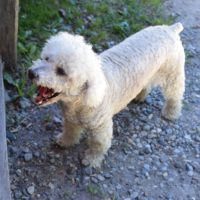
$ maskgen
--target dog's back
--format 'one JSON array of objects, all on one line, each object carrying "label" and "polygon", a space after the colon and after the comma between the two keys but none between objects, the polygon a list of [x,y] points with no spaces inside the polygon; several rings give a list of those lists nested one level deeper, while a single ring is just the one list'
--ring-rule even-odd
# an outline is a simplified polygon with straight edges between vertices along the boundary
[{"label": "dog's back", "polygon": [[184,66],[184,49],[183,49],[179,34],[183,29],[182,23],[178,23],[171,26],[165,26],[167,25],[149,27],[129,37],[122,42],[112,48],[105,51],[100,55],[102,62],[102,67],[105,74],[112,90],[116,90],[118,91],[113,93],[112,101],[116,102],[116,107],[114,112],[117,112],[125,106],[129,102],[144,88],[151,82],[153,83],[153,79],[156,79],[154,84],[160,85],[158,76],[156,76],[157,72],[161,72],[159,74],[160,78],[162,78],[161,83],[163,80],[162,73],[165,74],[174,70],[172,69],[177,67],[179,61],[179,57],[182,57],[183,63],[182,65]]},{"label": "dog's back", "polygon": [[[149,59],[153,58],[154,56],[158,57],[157,53],[158,54],[162,54],[166,51],[169,53],[167,50],[171,50],[170,47],[174,47],[178,43],[182,45],[180,39],[179,34],[183,29],[182,23],[177,23],[170,26],[163,25],[161,26],[154,26],[146,28],[142,30],[137,33],[130,36],[123,41],[109,49],[100,54],[103,64],[103,69],[108,67],[112,67],[126,70],[128,66],[128,68],[133,68],[139,64],[141,57],[149,63]],[[107,67],[107,63],[112,64]],[[161,57],[163,56],[158,56]]]}]

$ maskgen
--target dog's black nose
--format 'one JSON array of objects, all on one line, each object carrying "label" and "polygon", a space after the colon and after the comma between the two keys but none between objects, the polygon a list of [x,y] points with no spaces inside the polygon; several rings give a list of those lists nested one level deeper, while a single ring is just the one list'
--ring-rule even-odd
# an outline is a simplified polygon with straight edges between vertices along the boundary
[{"label": "dog's black nose", "polygon": [[38,74],[37,73],[30,69],[28,71],[28,76],[30,80],[32,80],[38,78]]}]

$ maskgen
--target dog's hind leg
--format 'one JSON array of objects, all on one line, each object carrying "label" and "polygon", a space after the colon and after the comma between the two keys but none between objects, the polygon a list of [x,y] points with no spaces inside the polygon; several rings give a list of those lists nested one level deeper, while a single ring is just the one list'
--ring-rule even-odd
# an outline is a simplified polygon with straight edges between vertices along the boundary
[{"label": "dog's hind leg", "polygon": [[162,88],[163,90],[164,96],[166,101],[164,106],[162,110],[162,114],[164,118],[166,118],[170,120],[176,119],[180,116],[181,112],[183,95],[184,95],[185,86],[185,82],[184,63],[184,59],[180,61],[179,65],[174,72],[168,74],[165,79],[165,82]]}]

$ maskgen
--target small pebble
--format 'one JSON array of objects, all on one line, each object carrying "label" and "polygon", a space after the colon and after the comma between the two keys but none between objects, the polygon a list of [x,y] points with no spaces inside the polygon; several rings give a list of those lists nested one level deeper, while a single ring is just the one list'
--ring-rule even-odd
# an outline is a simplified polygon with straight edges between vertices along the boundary
[{"label": "small pebble", "polygon": [[106,173],[105,172],[104,176],[107,180],[108,179],[112,178],[112,174]]},{"label": "small pebble", "polygon": [[27,188],[27,192],[31,195],[34,193],[35,189],[35,187],[34,186],[30,186]]},{"label": "small pebble", "polygon": [[194,174],[194,172],[193,171],[189,171],[187,174],[189,175],[187,176],[193,176]]},{"label": "small pebble", "polygon": [[17,169],[16,172],[17,175],[20,176],[21,176],[22,172],[21,169]]},{"label": "small pebble", "polygon": [[120,190],[121,188],[122,190],[122,186],[119,184],[117,184],[116,189]]},{"label": "small pebble", "polygon": [[86,167],[84,170],[86,175],[91,175],[92,173],[92,168],[90,167]]},{"label": "small pebble", "polygon": [[26,147],[23,147],[22,150],[23,153],[27,153],[31,151]]},{"label": "small pebble", "polygon": [[19,106],[23,109],[25,109],[31,106],[31,104],[30,100],[24,97],[21,97],[19,101]]},{"label": "small pebble", "polygon": [[163,175],[163,177],[167,178],[166,177],[168,176],[168,172],[164,172]]},{"label": "small pebble", "polygon": [[24,156],[24,160],[27,161],[31,161],[33,157],[32,153],[30,151],[29,153],[25,153]]},{"label": "small pebble", "polygon": [[99,175],[101,174],[97,175],[98,180],[103,181],[106,179],[101,175]]},{"label": "small pebble", "polygon": [[151,147],[149,144],[146,144],[143,149],[144,153],[146,154],[150,154],[152,152]]},{"label": "small pebble", "polygon": [[142,128],[146,131],[148,131],[152,128],[148,125],[146,125]]},{"label": "small pebble", "polygon": [[93,177],[91,177],[91,180],[92,182],[97,184],[98,182],[97,178]]},{"label": "small pebble", "polygon": [[189,171],[193,171],[193,166],[191,164],[187,163],[186,166],[186,170]]},{"label": "small pebble", "polygon": [[55,187],[51,182],[47,185],[49,186],[51,190],[54,190]]},{"label": "small pebble", "polygon": [[136,199],[139,195],[139,193],[137,192],[133,192],[131,195],[131,199]]},{"label": "small pebble", "polygon": [[22,192],[18,190],[19,191],[15,191],[14,194],[15,198],[18,199],[22,196]]},{"label": "small pebble", "polygon": [[38,151],[34,152],[33,155],[37,158],[41,157],[40,156],[40,152]]}]

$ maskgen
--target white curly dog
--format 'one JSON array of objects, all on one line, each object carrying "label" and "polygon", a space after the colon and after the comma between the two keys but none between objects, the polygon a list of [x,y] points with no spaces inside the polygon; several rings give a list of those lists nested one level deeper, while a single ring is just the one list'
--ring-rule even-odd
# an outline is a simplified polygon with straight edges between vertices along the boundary
[{"label": "white curly dog", "polygon": [[64,117],[64,129],[62,134],[58,136],[58,142],[61,146],[68,147],[78,143],[82,130],[87,130],[89,138],[89,148],[85,153],[83,163],[96,167],[100,166],[101,162],[111,145],[111,141],[113,133],[112,127],[113,127],[112,117],[121,110],[134,98],[142,102],[154,86],[161,86],[165,99],[165,104],[161,114],[169,120],[178,118],[181,112],[182,101],[185,87],[185,75],[184,71],[185,55],[181,40],[179,34],[183,29],[182,23],[177,23],[171,26],[166,25],[149,27],[129,37],[122,42],[98,55],[92,50],[92,46],[86,43],[82,36],[72,35],[66,32],[61,32],[47,40],[41,54],[41,59],[34,62],[32,67],[28,71],[29,78],[35,82],[38,86],[38,94],[36,98],[36,103],[40,105],[47,105],[61,100]]}]

